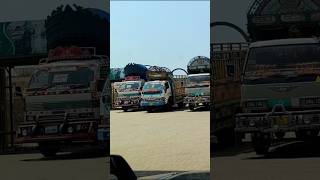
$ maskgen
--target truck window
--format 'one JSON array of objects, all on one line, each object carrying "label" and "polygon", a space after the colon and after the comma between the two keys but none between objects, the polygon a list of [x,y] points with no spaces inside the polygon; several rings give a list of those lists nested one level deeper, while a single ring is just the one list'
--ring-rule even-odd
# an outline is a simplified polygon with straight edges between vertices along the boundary
[{"label": "truck window", "polygon": [[48,79],[49,75],[47,71],[43,70],[39,70],[41,71],[38,71],[34,74],[33,74],[29,84],[29,88],[42,88],[48,86]]},{"label": "truck window", "polygon": [[318,77],[314,74],[298,74],[294,77],[284,74],[284,69],[290,70],[293,73],[297,66],[305,68],[307,67],[318,68],[320,67],[320,48],[319,44],[300,44],[296,45],[295,44],[291,45],[271,46],[264,47],[251,48],[248,56],[247,63],[245,68],[244,83],[267,83],[278,82],[278,83],[306,81],[314,81]]},{"label": "truck window", "polygon": [[94,71],[86,67],[82,68],[80,68],[76,70],[56,71],[58,70],[40,71],[38,72],[33,75],[30,82],[29,87],[30,88],[36,88],[53,87],[57,85],[80,85],[85,87],[89,87],[90,86],[90,82],[93,80],[94,76]]},{"label": "truck window", "polygon": [[187,86],[188,88],[205,87],[209,87],[210,85],[210,75],[208,74],[204,75],[202,75],[188,76],[187,81]]}]

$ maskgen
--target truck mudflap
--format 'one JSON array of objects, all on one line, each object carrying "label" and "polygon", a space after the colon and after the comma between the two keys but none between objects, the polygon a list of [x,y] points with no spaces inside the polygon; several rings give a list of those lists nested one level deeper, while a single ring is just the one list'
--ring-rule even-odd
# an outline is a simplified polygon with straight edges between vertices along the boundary
[{"label": "truck mudflap", "polygon": [[314,110],[292,111],[287,111],[283,109],[280,111],[276,111],[276,108],[273,108],[271,112],[263,113],[241,113],[236,115],[236,126],[235,131],[244,133],[257,132],[279,132],[294,131],[312,129],[320,129],[320,110]]}]

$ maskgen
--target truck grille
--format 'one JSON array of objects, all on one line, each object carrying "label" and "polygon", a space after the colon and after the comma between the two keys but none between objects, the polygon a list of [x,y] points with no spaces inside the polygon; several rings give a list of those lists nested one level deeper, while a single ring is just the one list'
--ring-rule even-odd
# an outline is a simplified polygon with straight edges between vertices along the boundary
[{"label": "truck grille", "polygon": [[56,115],[51,115],[39,116],[38,121],[63,121],[65,118],[65,114],[54,114]]}]

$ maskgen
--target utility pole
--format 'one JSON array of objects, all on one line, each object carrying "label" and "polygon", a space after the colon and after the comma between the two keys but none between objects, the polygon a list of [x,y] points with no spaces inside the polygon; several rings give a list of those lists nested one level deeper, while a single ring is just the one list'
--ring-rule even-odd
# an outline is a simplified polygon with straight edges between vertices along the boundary
[{"label": "utility pole", "polygon": [[5,129],[6,121],[6,73],[4,68],[0,68],[0,151],[3,151],[5,147],[6,141],[5,135],[6,127]]}]

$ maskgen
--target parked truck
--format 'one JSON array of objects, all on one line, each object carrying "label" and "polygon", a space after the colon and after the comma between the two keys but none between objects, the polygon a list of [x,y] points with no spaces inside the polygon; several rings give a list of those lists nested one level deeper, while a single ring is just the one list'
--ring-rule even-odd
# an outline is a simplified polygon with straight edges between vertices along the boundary
[{"label": "parked truck", "polygon": [[102,116],[100,107],[101,97],[101,93],[105,84],[104,94],[110,94],[109,90],[110,82],[108,79],[109,69],[109,62],[108,57],[104,56],[95,55],[95,48],[85,48],[71,47],[63,48],[59,47],[49,51],[48,58],[40,60],[39,66],[37,67],[30,80],[25,97],[25,121],[18,126],[16,143],[38,143],[41,153],[45,156],[53,156],[65,145],[81,144],[100,145],[107,145],[107,138],[99,138],[103,141],[99,141],[98,137],[105,136],[108,131],[109,126],[109,117],[106,113]]},{"label": "parked truck", "polygon": [[145,108],[149,112],[159,109],[170,109],[175,106],[183,107],[184,90],[183,79],[182,77],[175,78],[172,72],[168,68],[153,66],[148,69],[147,76],[148,82],[145,83],[142,90],[141,107]]},{"label": "parked truck", "polygon": [[146,74],[148,70],[144,65],[131,63],[127,65],[124,67],[125,79],[121,84],[118,89],[117,94],[117,105],[121,107],[123,111],[127,111],[130,109],[141,109],[140,105],[142,88],[146,80]]},{"label": "parked truck", "polygon": [[253,41],[250,45],[246,58],[242,74],[241,95],[241,101],[242,113],[237,114],[236,119],[236,132],[242,134],[250,134],[255,151],[262,154],[268,152],[269,148],[276,139],[282,139],[286,132],[294,132],[297,138],[305,140],[310,140],[318,135],[320,128],[320,97],[319,93],[320,89],[320,43],[319,38],[312,38],[312,36],[319,36],[320,4],[317,3],[313,6],[308,6],[308,3],[298,3],[298,1],[279,3],[277,8],[267,14],[265,12],[265,5],[257,1],[251,8],[248,14],[248,30]]},{"label": "parked truck", "polygon": [[184,99],[184,103],[188,106],[190,110],[194,110],[196,108],[203,106],[209,109],[210,105],[210,59],[206,57],[200,56],[198,56],[190,60],[187,67],[188,75],[187,79],[186,92],[186,96]]}]

